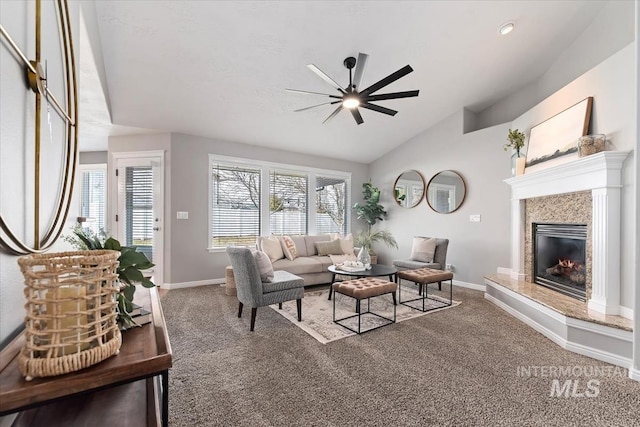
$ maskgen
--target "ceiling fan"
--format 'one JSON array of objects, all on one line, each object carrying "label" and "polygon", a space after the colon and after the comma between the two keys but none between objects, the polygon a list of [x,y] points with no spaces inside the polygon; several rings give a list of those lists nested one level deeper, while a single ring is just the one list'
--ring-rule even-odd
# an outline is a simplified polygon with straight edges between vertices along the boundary
[{"label": "ceiling fan", "polygon": [[[393,116],[398,112],[372,103],[370,101],[377,101],[418,96],[419,90],[407,91],[373,95],[379,90],[413,71],[409,64],[404,67],[366,88],[360,91],[360,86],[368,58],[367,54],[359,53],[357,58],[349,57],[344,60],[344,65],[349,71],[349,87],[343,88],[330,77],[313,64],[308,65],[309,69],[338,91],[341,95],[336,95],[292,89],[286,89],[287,92],[325,96],[336,100],[295,110],[295,112],[303,111],[325,105],[341,104],[322,122],[326,123],[334,117],[343,109],[348,109],[359,126],[364,121],[357,107],[364,108]],[[352,76],[352,71],[355,66],[355,72]]]}]

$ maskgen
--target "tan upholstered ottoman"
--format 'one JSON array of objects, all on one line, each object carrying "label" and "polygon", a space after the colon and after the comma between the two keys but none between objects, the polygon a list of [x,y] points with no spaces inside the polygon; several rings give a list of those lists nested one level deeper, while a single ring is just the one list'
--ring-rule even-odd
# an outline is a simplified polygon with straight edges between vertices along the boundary
[{"label": "tan upholstered ottoman", "polygon": [[[452,305],[452,286],[453,272],[427,268],[401,271],[397,273],[397,278],[399,286],[399,303],[424,312]],[[428,295],[428,284],[433,283],[438,283],[439,290],[441,291],[442,281],[450,280],[450,289],[448,302],[445,298],[440,297],[436,298]],[[408,300],[402,301],[401,292],[402,287],[401,282],[402,279],[413,282],[418,286],[418,293],[420,297]],[[414,301],[422,301],[422,308],[407,304]],[[430,303],[429,307],[426,306],[426,300],[435,301]]]},{"label": "tan upholstered ottoman", "polygon": [[[374,277],[368,277],[338,282],[332,284],[332,289],[335,294],[342,294],[350,297],[356,299],[356,314],[339,319],[336,319],[335,303],[337,298],[334,295],[333,302],[333,321],[349,330],[358,334],[370,331],[396,322],[396,291],[399,286],[395,283]],[[386,295],[391,293],[393,300],[394,314],[392,319],[370,311],[370,298]],[[362,331],[361,328],[361,318],[362,314],[371,314],[388,321],[381,325]],[[341,322],[355,317],[359,318],[357,330],[350,327]],[[361,300],[367,299],[367,312],[361,312]]]},{"label": "tan upholstered ottoman", "polygon": [[237,295],[236,288],[236,284],[235,282],[233,270],[231,266],[227,266],[225,270],[225,294],[228,295]]}]

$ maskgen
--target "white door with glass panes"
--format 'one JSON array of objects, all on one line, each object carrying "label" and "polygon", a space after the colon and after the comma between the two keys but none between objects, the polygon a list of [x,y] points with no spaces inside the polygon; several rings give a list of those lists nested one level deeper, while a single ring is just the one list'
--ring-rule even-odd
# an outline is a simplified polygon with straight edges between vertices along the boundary
[{"label": "white door with glass panes", "polygon": [[153,283],[159,286],[163,284],[163,241],[164,231],[163,196],[164,152],[154,153],[142,152],[138,153],[113,153],[113,173],[116,184],[113,189],[114,211],[111,218],[111,234],[125,246],[136,246],[139,252],[143,252],[155,266],[144,274],[152,276]]}]

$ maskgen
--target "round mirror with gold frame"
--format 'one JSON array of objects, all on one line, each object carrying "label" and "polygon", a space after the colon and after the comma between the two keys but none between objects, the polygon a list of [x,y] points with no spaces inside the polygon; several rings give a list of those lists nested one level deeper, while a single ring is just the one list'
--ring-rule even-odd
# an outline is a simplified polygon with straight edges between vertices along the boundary
[{"label": "round mirror with gold frame", "polygon": [[419,204],[424,195],[425,183],[421,174],[415,170],[407,170],[400,174],[397,178],[394,184],[394,199],[398,205],[407,208],[412,208]]},{"label": "round mirror with gold frame", "polygon": [[464,179],[457,172],[450,170],[446,170],[438,173],[431,178],[427,186],[427,201],[430,207],[436,212],[445,214],[455,212],[462,204],[466,195],[466,185]]}]

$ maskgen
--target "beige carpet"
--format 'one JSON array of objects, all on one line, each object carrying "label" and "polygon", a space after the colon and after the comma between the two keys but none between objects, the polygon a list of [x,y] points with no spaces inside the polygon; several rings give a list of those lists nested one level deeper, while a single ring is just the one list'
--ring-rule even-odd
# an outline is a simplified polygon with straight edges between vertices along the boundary
[{"label": "beige carpet", "polygon": [[[323,290],[307,291],[302,301],[302,321],[298,323],[296,301],[285,302],[281,311],[277,304],[270,307],[320,342],[324,344],[354,335],[355,333],[333,322],[333,300],[328,300],[328,289]],[[400,304],[396,305],[396,322],[401,322],[419,317],[445,309],[457,306],[461,303],[454,300],[452,305],[443,307],[444,302],[427,299],[426,308],[436,308],[430,311],[424,312]],[[393,306],[391,294],[370,299],[370,311],[390,319],[393,319]],[[341,319],[355,314],[355,300],[347,296],[339,294],[335,296],[336,308],[336,318]],[[389,322],[371,314],[363,314],[361,320],[361,330],[364,331]],[[418,297],[416,286],[410,285],[402,287],[402,300],[404,301]],[[358,324],[358,318],[352,318],[343,322],[352,329],[357,330]],[[362,301],[362,312],[367,311],[367,302]],[[410,304],[421,306],[421,301],[415,301]],[[435,298],[444,299],[438,296],[433,296]]]}]

